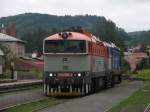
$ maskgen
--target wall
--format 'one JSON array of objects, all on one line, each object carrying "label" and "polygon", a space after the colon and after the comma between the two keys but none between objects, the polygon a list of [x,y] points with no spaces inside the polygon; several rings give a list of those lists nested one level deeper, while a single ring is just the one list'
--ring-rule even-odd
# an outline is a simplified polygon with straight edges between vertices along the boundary
[{"label": "wall", "polygon": [[2,45],[8,46],[15,57],[21,57],[25,56],[25,45],[23,43],[17,42],[0,42],[4,44]]}]

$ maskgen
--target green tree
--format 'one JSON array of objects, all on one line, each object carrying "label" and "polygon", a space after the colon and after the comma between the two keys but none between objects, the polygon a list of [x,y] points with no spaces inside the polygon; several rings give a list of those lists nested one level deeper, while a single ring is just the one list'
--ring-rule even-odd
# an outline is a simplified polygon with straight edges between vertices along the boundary
[{"label": "green tree", "polygon": [[92,30],[93,33],[102,40],[108,42],[112,42],[114,43],[118,46],[123,50],[125,49],[125,45],[124,43],[125,39],[129,38],[128,37],[127,33],[124,33],[126,32],[122,29],[117,27],[112,21],[104,19],[103,21],[101,20],[99,20],[93,25]]},{"label": "green tree", "polygon": [[10,69],[11,65],[11,62],[14,62],[15,58],[14,54],[12,52],[9,47],[10,46],[3,45],[5,44],[0,44],[0,48],[4,53],[4,59],[5,65],[5,69]]},{"label": "green tree", "polygon": [[43,39],[52,34],[50,30],[48,33],[48,31],[41,28],[38,28],[38,29],[32,32],[30,32],[25,35],[24,35],[22,39],[27,42],[26,46],[26,50],[28,53],[32,53],[33,51],[37,51],[38,53],[42,53],[43,45]]}]

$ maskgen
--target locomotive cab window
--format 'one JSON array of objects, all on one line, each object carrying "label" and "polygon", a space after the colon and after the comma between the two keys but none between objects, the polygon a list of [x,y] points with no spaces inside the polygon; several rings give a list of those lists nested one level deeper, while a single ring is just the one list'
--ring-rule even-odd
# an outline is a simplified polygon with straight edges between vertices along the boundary
[{"label": "locomotive cab window", "polygon": [[86,41],[82,40],[47,40],[45,41],[44,52],[47,53],[86,53]]}]

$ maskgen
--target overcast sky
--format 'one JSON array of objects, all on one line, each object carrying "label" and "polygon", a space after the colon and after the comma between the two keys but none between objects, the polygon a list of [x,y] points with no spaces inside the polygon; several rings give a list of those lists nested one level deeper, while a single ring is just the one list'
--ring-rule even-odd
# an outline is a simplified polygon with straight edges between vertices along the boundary
[{"label": "overcast sky", "polygon": [[132,31],[145,30],[149,30],[150,28],[150,0],[0,0],[0,17],[19,14],[27,12],[34,12],[50,14],[59,15],[78,15],[89,14],[93,15],[104,16],[108,19],[112,20],[113,21],[117,24],[117,26],[124,28],[128,32]]}]

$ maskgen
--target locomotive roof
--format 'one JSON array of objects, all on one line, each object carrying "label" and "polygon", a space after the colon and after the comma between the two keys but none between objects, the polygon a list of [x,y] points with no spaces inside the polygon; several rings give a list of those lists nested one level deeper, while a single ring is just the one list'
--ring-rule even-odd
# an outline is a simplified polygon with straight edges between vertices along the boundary
[{"label": "locomotive roof", "polygon": [[120,50],[114,43],[110,42],[110,43],[103,41],[100,40],[95,36],[88,32],[83,32],[85,31],[81,32],[67,31],[63,32],[57,33],[46,38],[43,40],[63,40],[64,39],[61,35],[61,34],[66,33],[68,34],[68,38],[66,39],[71,40],[84,40],[96,43],[97,42],[103,43],[104,46],[118,49],[119,50]]},{"label": "locomotive roof", "polygon": [[0,33],[0,41],[3,42],[15,42],[26,43],[26,42],[14,37],[10,36],[6,34]]},{"label": "locomotive roof", "polygon": [[[90,33],[86,32],[65,32],[66,33],[70,34],[67,39],[70,40],[85,40],[93,42],[95,42],[99,41],[95,36]],[[60,33],[56,33],[56,34],[50,36],[45,39],[46,40],[63,40],[63,39],[60,35]],[[64,33],[64,32],[60,32],[63,33]]]},{"label": "locomotive roof", "polygon": [[117,47],[114,43],[110,42],[110,43],[103,41],[104,46],[105,46],[118,49],[119,50],[121,49]]}]

